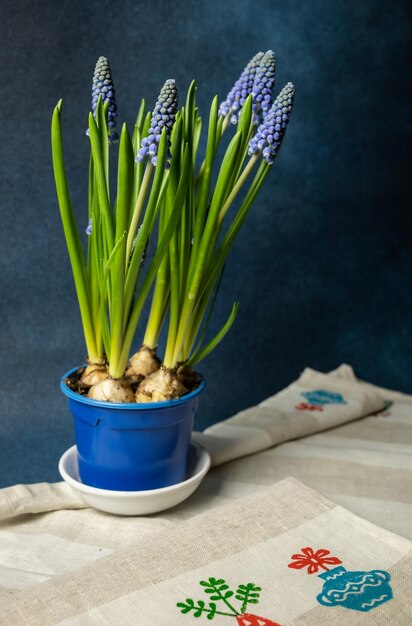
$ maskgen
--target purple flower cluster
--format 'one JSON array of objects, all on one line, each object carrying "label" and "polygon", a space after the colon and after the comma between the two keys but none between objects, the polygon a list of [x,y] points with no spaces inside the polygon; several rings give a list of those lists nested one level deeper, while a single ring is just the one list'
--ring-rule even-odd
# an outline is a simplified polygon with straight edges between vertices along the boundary
[{"label": "purple flower cluster", "polygon": [[[160,92],[159,96],[152,114],[151,123],[148,136],[142,139],[141,146],[136,157],[137,162],[143,161],[146,157],[150,157],[153,165],[156,165],[157,161],[158,146],[163,129],[166,128],[167,132],[169,149],[170,147],[170,136],[176,116],[178,105],[178,93],[174,79],[168,79],[165,83]],[[167,167],[169,167],[171,155],[169,150],[167,160]]]},{"label": "purple flower cluster", "polygon": [[259,124],[265,117],[272,105],[272,92],[275,84],[276,62],[274,51],[268,50],[261,60],[257,69],[253,86],[251,91],[253,99],[254,123]]},{"label": "purple flower cluster", "polygon": [[116,128],[117,118],[117,110],[115,94],[111,70],[107,58],[101,56],[97,61],[93,77],[92,90],[92,111],[95,116],[98,99],[100,95],[104,104],[107,100],[109,104],[108,111],[108,118],[109,136],[111,141],[115,141],[118,137],[117,133],[113,130]]},{"label": "purple flower cluster", "polygon": [[293,84],[289,82],[282,90],[276,99],[261,125],[259,126],[255,135],[250,141],[249,148],[249,156],[261,152],[268,164],[272,164],[278,152],[284,136],[286,128],[292,112],[295,90]]},{"label": "purple flower cluster", "polygon": [[263,52],[258,52],[250,61],[244,69],[240,76],[227,95],[226,99],[220,104],[219,111],[219,115],[226,117],[227,115],[231,114],[230,120],[232,124],[237,124],[240,111],[248,95],[252,92],[258,67],[260,62],[265,56]]}]

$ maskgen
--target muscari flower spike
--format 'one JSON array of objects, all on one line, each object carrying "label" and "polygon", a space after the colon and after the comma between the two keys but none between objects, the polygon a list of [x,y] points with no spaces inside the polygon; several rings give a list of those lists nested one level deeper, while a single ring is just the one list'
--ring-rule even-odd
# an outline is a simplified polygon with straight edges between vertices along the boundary
[{"label": "muscari flower spike", "polygon": [[251,91],[253,99],[253,111],[254,113],[253,120],[255,124],[259,124],[266,116],[272,105],[272,94],[275,82],[276,64],[275,54],[272,50],[268,50],[261,60],[257,69],[253,86]]},{"label": "muscari flower spike", "polygon": [[260,152],[268,164],[272,164],[278,152],[284,136],[292,111],[295,91],[293,83],[289,82],[281,91],[266,116],[262,124],[259,126],[255,135],[250,141],[248,154],[251,156]]},{"label": "muscari flower spike", "polygon": [[114,86],[110,66],[107,58],[100,56],[95,67],[92,86],[92,111],[94,116],[95,114],[99,96],[101,96],[103,103],[108,102],[108,118],[109,138],[111,142],[116,141],[119,137],[115,131],[117,120],[117,110]]},{"label": "muscari flower spike", "polygon": [[[170,136],[176,116],[178,105],[178,94],[175,81],[174,79],[168,79],[163,86],[160,92],[159,96],[152,114],[151,123],[148,136],[142,139],[141,146],[136,157],[137,162],[143,161],[146,157],[150,157],[153,165],[156,165],[157,159],[158,147],[163,129],[166,128],[168,139],[168,145],[170,149]],[[169,149],[168,153],[166,167],[170,167],[170,161],[171,155]]]},{"label": "muscari flower spike", "polygon": [[226,117],[227,115],[231,114],[230,122],[237,125],[240,111],[246,99],[253,89],[256,73],[260,62],[264,56],[264,52],[258,52],[250,61],[244,69],[240,76],[227,95],[226,99],[220,104],[219,111],[219,115]]}]

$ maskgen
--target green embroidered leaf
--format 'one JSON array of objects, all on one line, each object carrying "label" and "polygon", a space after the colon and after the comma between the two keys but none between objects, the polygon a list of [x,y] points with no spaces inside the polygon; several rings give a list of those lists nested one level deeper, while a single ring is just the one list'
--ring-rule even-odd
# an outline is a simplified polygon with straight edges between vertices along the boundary
[{"label": "green embroidered leaf", "polygon": [[203,611],[205,606],[205,602],[201,600],[198,601],[198,605],[197,609],[195,606],[194,617],[200,617]]},{"label": "green embroidered leaf", "polygon": [[208,621],[209,620],[212,620],[214,617],[216,613],[216,604],[212,602],[209,605],[210,611],[207,616]]},{"label": "green embroidered leaf", "polygon": [[192,610],[194,606],[194,602],[192,599],[188,598],[187,600],[186,598],[186,604],[183,602],[181,602],[177,603],[177,607],[180,608],[182,613],[185,614],[186,614]]},{"label": "green embroidered leaf", "polygon": [[208,581],[200,581],[200,583],[199,584],[206,587],[214,587],[225,583],[225,580],[223,579],[215,579],[214,577],[210,577]]},{"label": "green embroidered leaf", "polygon": [[202,600],[198,601],[197,606],[191,598],[187,598],[185,602],[179,602],[176,606],[180,609],[182,614],[186,614],[193,610],[193,617],[198,618],[204,613],[205,613],[208,620],[212,620],[216,613],[216,603],[210,603],[208,608],[205,606],[205,602]]},{"label": "green embroidered leaf", "polygon": [[232,597],[234,594],[234,592],[229,590],[230,591],[228,591],[222,596],[226,599]]},{"label": "green embroidered leaf", "polygon": [[248,604],[258,604],[259,600],[261,588],[250,582],[245,585],[239,585],[236,591],[236,599],[241,601],[242,603],[241,611],[244,612]]}]

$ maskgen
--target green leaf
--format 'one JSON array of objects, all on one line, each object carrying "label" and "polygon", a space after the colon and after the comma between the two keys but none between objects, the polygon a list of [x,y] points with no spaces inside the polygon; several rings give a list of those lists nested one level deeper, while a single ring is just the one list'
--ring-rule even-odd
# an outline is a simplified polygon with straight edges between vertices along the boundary
[{"label": "green leaf", "polygon": [[236,237],[248,214],[258,193],[262,186],[270,167],[264,160],[261,165],[249,190],[241,206],[235,216],[228,230],[224,236],[221,243],[218,248],[214,253],[213,262],[209,267],[209,271],[205,274],[199,291],[200,295],[208,291],[209,286],[214,284],[218,277],[220,272],[226,261],[228,255]]},{"label": "green leaf", "polygon": [[227,191],[227,185],[232,173],[232,169],[238,154],[241,141],[241,133],[236,133],[229,145],[224,156],[215,187],[208,216],[207,217],[205,228],[201,241],[192,278],[190,284],[190,289],[188,297],[192,299],[196,295],[202,272],[204,268],[204,262],[211,249],[211,244],[215,237],[215,232],[216,220]]},{"label": "green leaf", "polygon": [[159,267],[164,257],[168,250],[170,242],[179,220],[182,207],[186,194],[189,177],[189,173],[190,161],[188,149],[185,149],[182,168],[181,176],[172,211],[153,259],[149,266],[141,288],[134,305],[127,328],[122,351],[122,359],[126,367],[128,356],[132,343],[137,324],[143,309],[143,307],[156,275]]},{"label": "green leaf", "polygon": [[225,193],[225,185],[230,175],[232,165],[237,156],[241,139],[241,134],[237,133],[230,143],[225,153],[216,184],[211,204],[197,254],[192,252],[188,281],[188,286],[185,292],[185,299],[180,318],[179,329],[177,333],[176,341],[173,356],[165,365],[174,368],[179,360],[180,353],[185,340],[190,318],[202,277],[206,267],[206,259],[212,254],[214,242],[217,236],[216,227],[217,218],[221,207],[221,203]]},{"label": "green leaf", "polygon": [[191,367],[198,363],[202,360],[219,344],[230,329],[234,322],[238,311],[239,304],[237,301],[233,306],[232,310],[226,322],[220,330],[208,344],[202,349],[194,353],[194,355],[188,360],[187,365]]},{"label": "green leaf", "polygon": [[196,221],[194,235],[192,257],[196,257],[205,223],[207,209],[210,190],[213,163],[215,154],[218,117],[218,99],[216,95],[211,104],[209,119],[207,145],[203,171],[197,201]]},{"label": "green leaf", "polygon": [[[127,274],[125,288],[125,307],[126,313],[130,309],[135,291],[140,269],[142,257],[148,240],[154,227],[157,214],[160,207],[158,201],[162,186],[163,180],[167,173],[165,169],[168,147],[166,130],[164,129],[159,143],[158,152],[158,160],[155,168],[155,172],[152,187],[148,199],[144,217],[142,222],[140,231],[131,258]],[[127,251],[132,250],[132,242],[135,236],[135,229],[137,225],[132,219],[132,223],[129,229],[127,241]],[[153,167],[150,163],[147,167],[152,169]]]},{"label": "green leaf", "polygon": [[95,117],[100,136],[100,140],[104,167],[105,179],[107,188],[107,192],[110,205],[109,176],[109,132],[107,119],[109,102],[107,100],[103,103],[101,95],[99,96],[96,108]]},{"label": "green leaf", "polygon": [[118,162],[118,187],[116,211],[116,245],[112,253],[116,252],[113,262],[113,269],[110,282],[111,288],[110,302],[111,320],[111,359],[109,365],[109,374],[115,378],[120,378],[124,373],[118,362],[122,350],[124,327],[124,293],[125,271],[126,237],[129,219],[129,215],[133,193],[134,160],[132,143],[125,123],[121,131]]},{"label": "green leaf", "polygon": [[91,313],[91,304],[87,281],[86,264],[83,253],[77,225],[75,219],[67,182],[65,169],[61,125],[61,117],[62,101],[60,100],[55,109],[52,116],[51,135],[53,165],[56,188],[61,217],[78,299],[85,339],[90,360],[97,361],[101,356],[98,352],[95,340],[93,319]]},{"label": "green leaf", "polygon": [[139,130],[141,130],[143,126],[146,114],[146,106],[145,99],[143,98],[139,107],[138,113],[135,126],[136,125]]},{"label": "green leaf", "polygon": [[103,231],[106,245],[109,250],[113,249],[114,239],[114,230],[107,188],[104,159],[99,130],[92,114],[90,112],[89,117],[89,129],[92,152],[95,176],[98,194],[100,208],[102,212],[104,223],[104,227]]},{"label": "green leaf", "polygon": [[134,159],[133,148],[129,133],[126,124],[123,124],[120,139],[118,163],[118,188],[116,210],[116,242],[121,237],[128,228],[130,211],[133,191],[133,179]]},{"label": "green leaf", "polygon": [[[198,303],[193,315],[190,332],[185,342],[184,353],[189,356],[199,351],[204,342],[213,314],[213,313],[222,282],[225,266],[223,266],[215,285],[211,284],[207,293],[203,294]],[[193,351],[193,346],[195,342],[201,325],[207,309],[208,311],[203,326],[202,332],[195,349]],[[214,292],[212,297],[211,295],[213,290]]]},{"label": "green leaf", "polygon": [[187,92],[186,103],[184,109],[184,130],[185,140],[189,145],[192,150],[193,135],[194,131],[195,113],[196,84],[193,79]]}]

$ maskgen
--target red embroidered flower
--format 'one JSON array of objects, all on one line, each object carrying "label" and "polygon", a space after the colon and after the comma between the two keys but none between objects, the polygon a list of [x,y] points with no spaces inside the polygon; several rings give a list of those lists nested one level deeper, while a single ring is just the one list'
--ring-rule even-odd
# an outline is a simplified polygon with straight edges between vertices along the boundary
[{"label": "red embroidered flower", "polygon": [[308,404],[304,402],[301,403],[295,406],[295,409],[303,411],[305,410],[312,411],[322,411],[324,410],[322,406]]},{"label": "red embroidered flower", "polygon": [[308,547],[302,549],[302,554],[293,554],[292,556],[293,562],[288,564],[288,568],[299,569],[307,567],[308,569],[307,573],[310,574],[317,573],[320,567],[328,572],[328,568],[324,564],[335,565],[342,563],[342,561],[336,557],[327,557],[331,552],[325,549],[320,549],[315,552],[312,548]]}]

